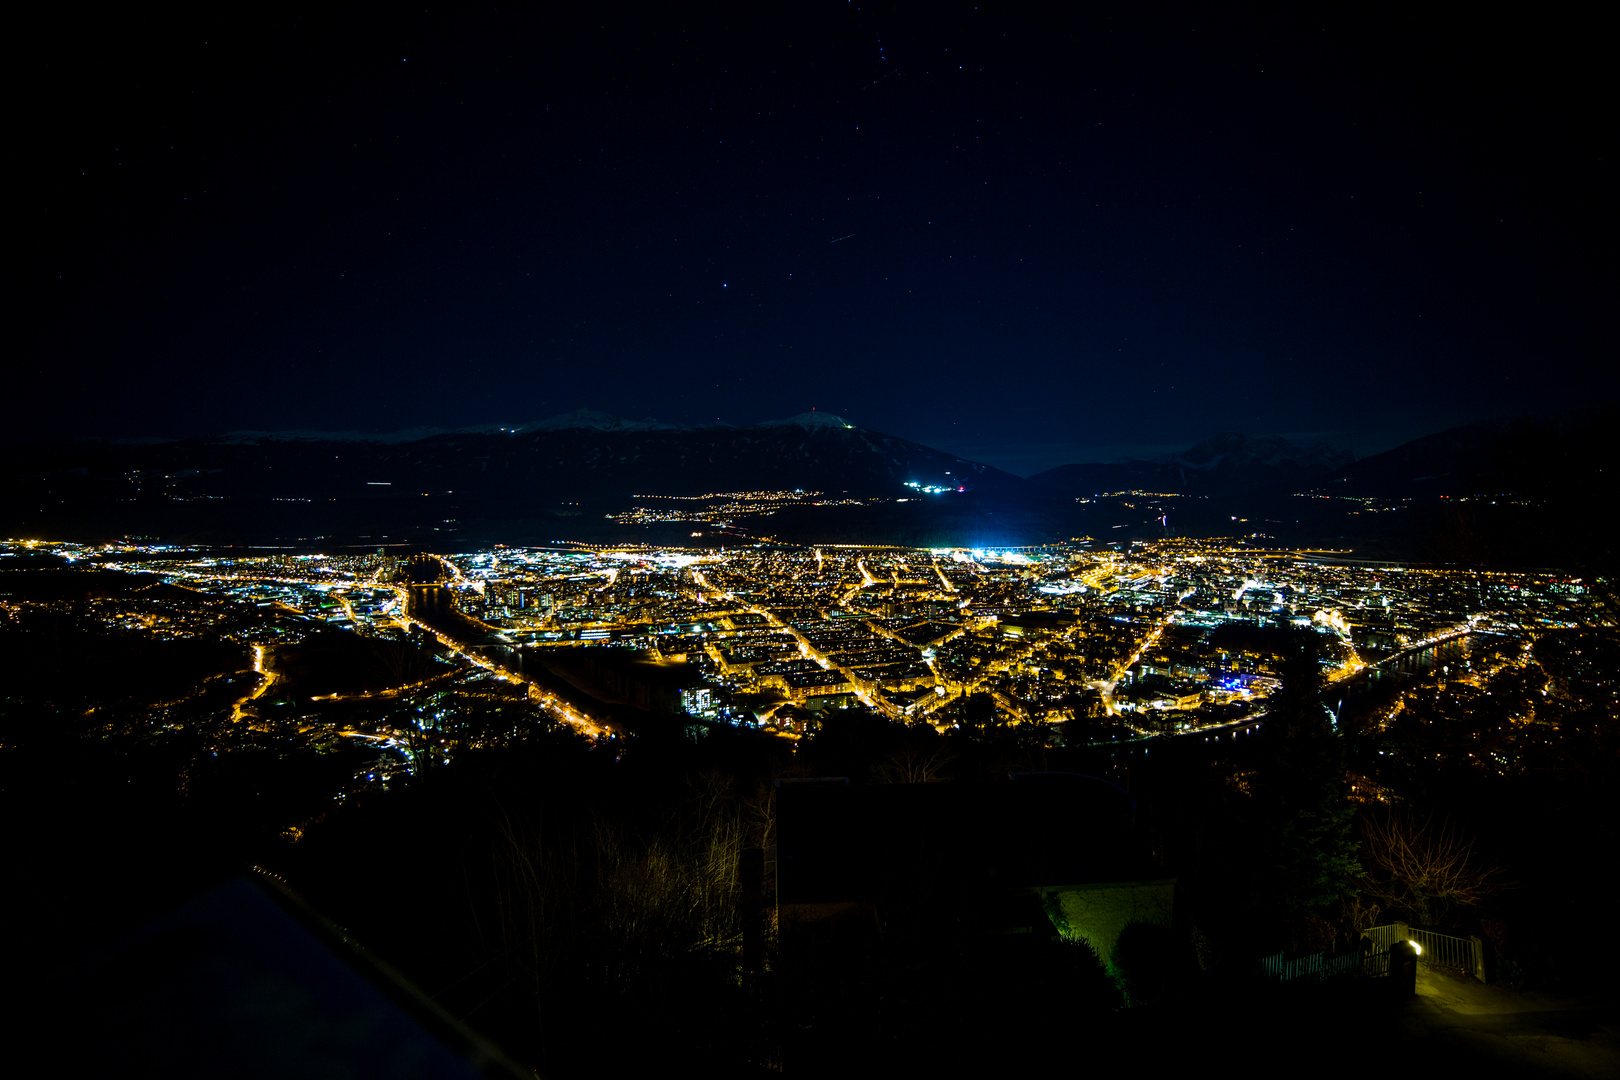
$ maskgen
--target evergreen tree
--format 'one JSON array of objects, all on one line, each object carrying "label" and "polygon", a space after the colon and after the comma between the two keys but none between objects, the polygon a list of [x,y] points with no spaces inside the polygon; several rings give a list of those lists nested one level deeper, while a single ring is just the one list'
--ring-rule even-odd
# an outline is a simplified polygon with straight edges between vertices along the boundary
[{"label": "evergreen tree", "polygon": [[1322,697],[1325,685],[1320,638],[1306,630],[1290,638],[1282,650],[1282,689],[1272,697],[1262,732],[1262,761],[1255,792],[1259,837],[1257,877],[1260,906],[1284,918],[1319,917],[1340,901],[1355,894],[1355,883],[1361,873],[1353,831],[1354,805],[1349,801],[1343,747]]}]

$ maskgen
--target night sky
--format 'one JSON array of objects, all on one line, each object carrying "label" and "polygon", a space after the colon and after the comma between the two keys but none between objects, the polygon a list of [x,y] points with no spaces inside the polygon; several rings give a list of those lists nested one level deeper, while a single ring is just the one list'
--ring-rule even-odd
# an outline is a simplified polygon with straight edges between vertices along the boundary
[{"label": "night sky", "polygon": [[1100,8],[1059,21],[962,4],[908,8],[826,3],[712,19],[665,5],[645,14],[472,7],[153,16],[82,9],[15,29],[11,43],[12,317],[6,438],[186,436],[240,429],[372,430],[524,422],[579,408],[684,423],[751,423],[813,408],[1026,474],[1059,463],[1184,447],[1221,429],[1322,439],[1366,454],[1456,423],[1613,400],[1612,139],[1596,28],[1575,23],[1416,21],[1406,15]]}]

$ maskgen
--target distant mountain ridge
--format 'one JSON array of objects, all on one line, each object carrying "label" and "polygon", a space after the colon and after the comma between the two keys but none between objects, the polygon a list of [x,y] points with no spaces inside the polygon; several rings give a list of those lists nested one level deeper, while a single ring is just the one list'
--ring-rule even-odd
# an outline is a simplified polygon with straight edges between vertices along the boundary
[{"label": "distant mountain ridge", "polygon": [[[489,424],[457,428],[415,427],[391,432],[293,430],[234,430],[219,436],[204,437],[205,441],[240,443],[277,442],[368,442],[386,444],[410,443],[447,435],[523,435],[541,431],[589,430],[619,432],[686,431],[733,429],[734,425],[717,421],[709,424],[687,425],[669,423],[650,418],[631,420],[584,408],[525,424]],[[787,419],[763,421],[753,426],[768,427],[794,425],[807,428],[853,428],[852,424],[833,414],[810,411]],[[115,440],[126,445],[186,441],[178,439]]]},{"label": "distant mountain ridge", "polygon": [[1029,484],[1051,494],[1078,497],[1122,490],[1146,490],[1182,494],[1227,494],[1275,489],[1319,482],[1353,461],[1353,455],[1321,444],[1302,446],[1280,437],[1255,437],[1224,431],[1180,453],[1114,463],[1066,464],[1029,477]]},{"label": "distant mountain ridge", "polygon": [[[0,535],[69,539],[142,535],[190,543],[343,542],[550,542],[553,538],[674,543],[705,533],[678,514],[653,529],[617,523],[616,515],[647,497],[794,490],[825,492],[837,507],[782,507],[731,532],[811,542],[992,546],[1088,535],[1114,542],[1157,535],[1230,535],[1234,530],[1344,544],[1378,536],[1415,550],[1457,496],[1512,491],[1531,493],[1503,506],[1583,505],[1613,488],[1616,419],[1612,408],[1581,418],[1545,418],[1471,425],[1424,437],[1358,461],[1328,447],[1225,432],[1158,459],[1067,465],[1028,478],[817,412],[747,426],[674,424],[583,410],[528,423],[390,432],[240,432],[194,439],[91,441],[0,449]],[[1092,496],[1129,490],[1194,496],[1150,511],[1135,498],[1093,500]]]},{"label": "distant mountain ridge", "polygon": [[1421,437],[1349,465],[1334,478],[1335,488],[1342,484],[1345,494],[1403,495],[1449,493],[1461,494],[1477,490],[1489,490],[1505,482],[1505,474],[1513,469],[1506,459],[1515,455],[1515,445],[1522,437],[1516,433],[1527,423],[1495,420],[1453,428]]},{"label": "distant mountain ridge", "polygon": [[328,432],[309,430],[259,431],[240,430],[213,437],[213,441],[246,443],[272,441],[410,443],[446,435],[522,435],[537,431],[552,431],[582,429],[611,431],[694,430],[685,426],[666,423],[652,419],[628,420],[608,414],[581,408],[572,412],[525,424],[511,425],[494,424],[457,428],[419,427],[384,433],[353,431]]},{"label": "distant mountain ridge", "polygon": [[723,491],[801,489],[866,496],[907,494],[907,483],[1007,493],[1022,489],[1024,481],[1010,473],[900,438],[856,426],[833,414],[814,412],[745,427],[722,425],[684,426],[650,419],[628,420],[584,409],[524,425],[491,425],[454,429],[419,428],[393,432],[239,431],[220,436],[159,442],[89,443],[11,452],[12,461],[38,456],[36,480],[55,478],[113,491],[162,482],[175,498],[213,495],[282,498],[386,497],[395,486],[418,493],[458,492],[469,498],[571,500],[644,494],[693,495]]}]

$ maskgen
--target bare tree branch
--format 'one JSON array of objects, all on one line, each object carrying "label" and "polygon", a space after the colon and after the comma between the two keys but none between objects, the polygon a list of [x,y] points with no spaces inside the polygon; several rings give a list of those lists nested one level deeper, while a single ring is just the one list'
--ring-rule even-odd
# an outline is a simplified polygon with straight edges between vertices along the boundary
[{"label": "bare tree branch", "polygon": [[1474,841],[1461,836],[1447,820],[1418,822],[1401,811],[1367,815],[1362,828],[1369,873],[1363,884],[1363,892],[1389,907],[1407,909],[1419,922],[1432,923],[1454,907],[1477,906],[1495,890],[1498,868],[1480,866],[1473,856]]}]

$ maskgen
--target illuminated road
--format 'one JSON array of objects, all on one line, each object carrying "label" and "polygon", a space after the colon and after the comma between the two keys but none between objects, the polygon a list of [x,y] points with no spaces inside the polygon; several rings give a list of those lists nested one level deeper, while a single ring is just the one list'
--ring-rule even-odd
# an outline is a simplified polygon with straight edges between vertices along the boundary
[{"label": "illuminated road", "polygon": [[[443,645],[471,663],[494,673],[506,681],[526,686],[530,700],[540,705],[555,717],[593,738],[605,736],[610,732],[604,725],[579,712],[543,688],[528,680],[521,674],[491,659],[472,651],[470,646],[418,618],[409,608],[417,599],[414,590],[444,588],[438,585],[406,587],[407,608],[400,617],[434,636]],[[489,625],[470,618],[455,607],[452,598],[448,604],[455,617],[471,626],[482,628]]]},{"label": "illuminated road", "polygon": [[261,680],[254,690],[233,704],[232,720],[238,722],[248,719],[248,714],[244,713],[243,707],[250,702],[261,698],[280,678],[265,665],[265,650],[263,645],[254,645],[253,650],[253,671],[260,676]]},{"label": "illuminated road", "polygon": [[[795,628],[783,623],[766,608],[751,604],[732,593],[712,586],[701,572],[695,569],[690,570],[693,580],[698,586],[750,612],[763,616],[771,627],[784,630],[793,636],[798,643],[803,657],[815,661],[825,669],[839,672],[845,676],[856,698],[869,707],[892,719],[903,719],[903,714],[880,696],[874,696],[870,689],[850,672],[832,661]],[[863,586],[856,586],[856,592]]]}]

